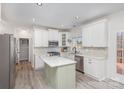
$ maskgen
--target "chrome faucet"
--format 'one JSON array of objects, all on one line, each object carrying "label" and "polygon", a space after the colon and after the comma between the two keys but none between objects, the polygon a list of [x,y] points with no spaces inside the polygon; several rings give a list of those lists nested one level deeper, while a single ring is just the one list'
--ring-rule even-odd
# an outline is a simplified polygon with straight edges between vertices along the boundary
[{"label": "chrome faucet", "polygon": [[77,52],[76,47],[74,47],[73,46],[72,51],[74,51],[75,55]]}]

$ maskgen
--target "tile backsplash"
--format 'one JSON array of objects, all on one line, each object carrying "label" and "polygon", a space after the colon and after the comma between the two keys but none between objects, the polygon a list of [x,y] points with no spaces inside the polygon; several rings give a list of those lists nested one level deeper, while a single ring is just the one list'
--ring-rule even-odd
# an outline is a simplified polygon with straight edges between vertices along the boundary
[{"label": "tile backsplash", "polygon": [[38,53],[45,54],[48,52],[54,51],[59,52],[60,52],[60,48],[50,48],[46,47],[42,48],[40,47],[38,48],[34,48],[34,53]]},{"label": "tile backsplash", "polygon": [[[81,52],[79,53],[82,54],[92,56],[105,57],[107,57],[107,48],[81,48],[77,49]],[[36,53],[40,54],[38,53],[43,54],[47,54],[47,52],[52,51],[54,51],[61,52],[61,48],[57,47],[59,48],[34,48],[34,53]],[[71,47],[68,52],[72,52],[71,49]]]},{"label": "tile backsplash", "polygon": [[79,50],[81,54],[83,54],[95,56],[103,56],[107,57],[107,48],[80,48]]}]

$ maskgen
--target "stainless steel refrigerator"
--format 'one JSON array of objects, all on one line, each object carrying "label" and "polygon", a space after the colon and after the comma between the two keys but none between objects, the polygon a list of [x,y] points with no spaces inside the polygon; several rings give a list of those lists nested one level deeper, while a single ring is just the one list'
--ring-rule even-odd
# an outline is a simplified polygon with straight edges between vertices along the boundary
[{"label": "stainless steel refrigerator", "polygon": [[15,66],[16,62],[14,61],[16,61],[15,50],[15,43],[14,45],[15,40],[13,36],[14,35],[5,34],[4,35],[0,35],[0,89],[5,89],[14,88],[15,82]]}]

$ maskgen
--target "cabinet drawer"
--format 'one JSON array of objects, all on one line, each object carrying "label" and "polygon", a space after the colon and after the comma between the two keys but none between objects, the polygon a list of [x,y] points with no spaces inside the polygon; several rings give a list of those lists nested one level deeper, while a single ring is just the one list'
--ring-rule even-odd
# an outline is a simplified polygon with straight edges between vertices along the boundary
[{"label": "cabinet drawer", "polygon": [[106,61],[100,60],[99,60],[91,58],[84,58],[84,71],[85,73],[97,78],[100,79],[104,77],[105,77],[105,67],[104,69],[105,64],[103,63]]}]

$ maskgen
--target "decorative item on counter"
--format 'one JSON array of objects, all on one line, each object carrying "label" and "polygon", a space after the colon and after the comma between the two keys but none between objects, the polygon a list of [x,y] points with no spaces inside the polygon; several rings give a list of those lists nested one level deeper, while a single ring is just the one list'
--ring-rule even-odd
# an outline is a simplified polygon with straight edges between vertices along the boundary
[{"label": "decorative item on counter", "polygon": [[73,37],[72,40],[72,45],[76,46],[78,48],[82,48],[82,36],[75,36],[77,37]]},{"label": "decorative item on counter", "polygon": [[61,52],[67,52],[68,48],[66,47],[62,47],[61,50]]}]

